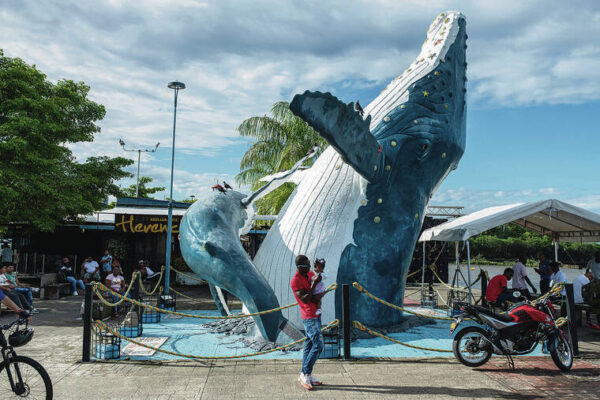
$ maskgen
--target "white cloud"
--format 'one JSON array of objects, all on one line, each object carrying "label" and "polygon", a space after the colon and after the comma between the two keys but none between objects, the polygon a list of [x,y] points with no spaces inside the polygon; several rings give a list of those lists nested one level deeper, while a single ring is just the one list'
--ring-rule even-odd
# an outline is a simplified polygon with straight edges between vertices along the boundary
[{"label": "white cloud", "polygon": [[[124,155],[116,142],[122,137],[133,146],[152,146],[160,140],[162,150],[171,143],[173,93],[165,86],[168,81],[178,79],[187,83],[187,89],[181,92],[178,112],[177,149],[183,153],[215,156],[225,147],[239,142],[235,128],[245,118],[266,113],[274,102],[308,89],[384,87],[389,79],[403,71],[417,54],[429,24],[440,11],[459,8],[467,16],[470,107],[494,107],[584,102],[600,98],[600,81],[596,73],[600,68],[600,3],[577,1],[484,2],[478,1],[409,1],[279,2],[262,0],[227,2],[203,1],[44,1],[5,0],[0,11],[0,43],[6,54],[36,65],[53,80],[64,78],[84,81],[92,87],[90,97],[106,106],[108,115],[101,123],[102,130],[93,143],[76,144],[72,149],[79,158],[97,154]],[[167,183],[158,175],[155,180],[161,184]]]}]

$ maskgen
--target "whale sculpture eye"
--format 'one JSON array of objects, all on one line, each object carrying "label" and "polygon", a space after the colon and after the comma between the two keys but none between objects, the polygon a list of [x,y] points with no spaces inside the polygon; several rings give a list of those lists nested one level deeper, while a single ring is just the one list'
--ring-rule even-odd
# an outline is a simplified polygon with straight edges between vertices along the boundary
[{"label": "whale sculpture eye", "polygon": [[420,161],[424,159],[429,153],[431,149],[431,143],[428,139],[423,139],[419,141],[418,146],[418,152],[417,159]]}]

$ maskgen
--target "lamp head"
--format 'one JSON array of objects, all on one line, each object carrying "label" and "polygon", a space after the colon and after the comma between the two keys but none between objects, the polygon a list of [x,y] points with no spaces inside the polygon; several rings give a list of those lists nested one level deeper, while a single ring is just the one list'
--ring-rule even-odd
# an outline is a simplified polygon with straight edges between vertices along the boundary
[{"label": "lamp head", "polygon": [[186,87],[184,83],[178,81],[168,82],[168,87],[171,89],[179,90],[180,89],[185,89]]}]

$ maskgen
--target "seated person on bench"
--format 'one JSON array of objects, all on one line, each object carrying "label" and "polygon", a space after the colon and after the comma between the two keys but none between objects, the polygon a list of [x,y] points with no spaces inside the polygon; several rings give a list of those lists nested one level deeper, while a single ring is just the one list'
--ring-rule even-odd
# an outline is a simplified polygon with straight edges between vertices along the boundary
[{"label": "seated person on bench", "polygon": [[495,306],[501,306],[508,300],[514,301],[516,299],[513,295],[514,289],[508,289],[508,281],[512,279],[514,273],[512,268],[506,268],[503,273],[504,274],[494,276],[489,282],[486,291],[486,300],[491,303]]},{"label": "seated person on bench", "polygon": [[6,271],[6,267],[2,266],[0,269],[0,288],[8,298],[21,309],[29,310],[33,309],[32,305],[28,303],[26,296],[16,291],[12,287],[10,283],[4,274]]}]

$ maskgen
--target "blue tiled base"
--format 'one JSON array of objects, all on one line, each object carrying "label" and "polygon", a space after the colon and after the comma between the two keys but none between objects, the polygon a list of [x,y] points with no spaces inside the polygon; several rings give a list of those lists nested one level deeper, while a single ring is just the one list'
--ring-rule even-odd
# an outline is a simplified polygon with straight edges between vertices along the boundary
[{"label": "blue tiled base", "polygon": [[101,359],[107,360],[112,359],[120,359],[120,350],[119,345],[115,344],[100,344],[96,344],[96,358]]},{"label": "blue tiled base", "polygon": [[160,322],[160,313],[154,313],[152,314],[142,314],[142,322],[145,323],[156,323]]},{"label": "blue tiled base", "polygon": [[332,345],[328,345],[326,344],[319,358],[324,359],[338,358],[339,356],[339,348],[336,346]]},{"label": "blue tiled base", "polygon": [[121,329],[121,334],[124,336],[132,338],[140,336],[142,333],[142,326],[140,325],[138,326],[122,326]]}]

